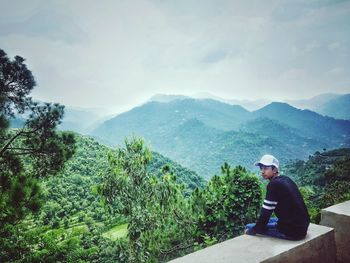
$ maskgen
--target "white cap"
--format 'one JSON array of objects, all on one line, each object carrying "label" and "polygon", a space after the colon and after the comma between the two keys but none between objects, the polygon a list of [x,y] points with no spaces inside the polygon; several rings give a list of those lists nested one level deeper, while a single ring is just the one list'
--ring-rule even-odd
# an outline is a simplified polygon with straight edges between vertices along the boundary
[{"label": "white cap", "polygon": [[273,156],[268,154],[264,155],[263,155],[261,159],[260,160],[260,161],[255,162],[254,165],[257,166],[261,165],[270,166],[272,165],[276,167],[277,169],[279,165],[279,161]]}]

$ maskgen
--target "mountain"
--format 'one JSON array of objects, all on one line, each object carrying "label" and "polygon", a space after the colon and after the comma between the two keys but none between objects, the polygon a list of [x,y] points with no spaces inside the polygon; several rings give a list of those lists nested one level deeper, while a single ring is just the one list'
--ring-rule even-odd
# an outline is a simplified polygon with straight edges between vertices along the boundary
[{"label": "mountain", "polygon": [[248,122],[241,126],[241,130],[247,132],[258,134],[266,138],[270,138],[281,142],[290,149],[294,152],[297,153],[299,158],[303,159],[307,157],[308,153],[312,153],[316,151],[321,149],[330,147],[330,144],[324,141],[319,141],[315,139],[309,138],[304,137],[301,131],[283,123],[282,122],[264,117],[260,117]]},{"label": "mountain", "polygon": [[221,165],[226,161],[231,165],[241,164],[253,170],[253,162],[266,152],[276,155],[282,162],[291,159],[304,159],[318,150],[350,146],[350,121],[338,120],[318,114],[309,110],[301,110],[284,103],[272,103],[254,112],[249,112],[240,106],[227,104],[213,100],[178,99],[167,103],[155,102],[149,102],[106,121],[94,130],[92,135],[105,143],[112,145],[122,144],[124,139],[133,135],[144,137],[154,150],[165,155],[205,177],[209,178],[219,171]]},{"label": "mountain", "polygon": [[287,103],[297,108],[303,109],[307,109],[315,111],[318,108],[329,101],[342,95],[331,93],[324,93],[326,94],[321,94],[313,97],[309,99],[293,100],[286,100],[285,103]]},{"label": "mountain", "polygon": [[300,100],[287,100],[286,102],[291,105],[298,108],[311,110],[320,114],[338,119],[343,119],[350,120],[350,94],[338,94],[328,93],[326,94],[322,94],[314,97],[310,99]]},{"label": "mountain", "polygon": [[227,104],[234,105],[238,105],[250,111],[256,110],[272,102],[273,101],[265,99],[251,100],[226,99],[216,96],[212,94],[203,92],[204,93],[196,93],[190,96],[179,95],[175,95],[157,94],[151,97],[148,102],[152,101],[161,102],[168,102],[176,100],[186,99],[207,100],[213,100]]},{"label": "mountain", "polygon": [[171,101],[184,99],[188,99],[191,98],[183,95],[173,95],[161,94],[157,94],[153,96],[149,99],[149,102],[162,102],[166,103]]},{"label": "mountain", "polygon": [[175,100],[168,103],[150,102],[119,115],[105,122],[93,131],[91,135],[107,140],[112,145],[116,145],[122,143],[125,137],[133,135],[140,135],[152,141],[160,137],[166,136],[180,125],[193,118],[197,119],[210,127],[226,131],[239,128],[237,127],[249,117],[249,112],[240,106],[230,105],[211,100],[182,99],[184,100]]},{"label": "mountain", "polygon": [[350,120],[350,94],[346,94],[344,95],[335,97],[320,105],[315,109],[315,111],[320,113],[321,114],[339,119],[343,119]]},{"label": "mountain", "polygon": [[[226,162],[233,166],[242,165],[250,169],[254,169],[253,163],[263,154],[267,151],[282,157],[282,160],[288,160],[298,155],[299,152],[287,147],[282,143],[276,140],[270,138],[266,138],[252,133],[229,131],[225,132],[208,126],[197,119],[191,119],[178,126],[178,127],[166,136],[156,138],[152,140],[152,147],[156,150],[187,167],[189,167],[207,179],[220,172],[220,167]],[[307,158],[304,154],[302,157]]]},{"label": "mountain", "polygon": [[65,107],[64,114],[64,118],[63,116],[62,122],[58,127],[59,130],[67,130],[74,131],[79,133],[86,134],[91,130],[94,128],[95,123],[99,121],[102,118],[103,114],[99,113],[99,109],[86,109],[71,107]]},{"label": "mountain", "polygon": [[229,99],[225,99],[214,95],[209,93],[197,93],[192,96],[192,97],[198,99],[211,99],[222,102],[228,104],[235,105],[239,105],[250,111],[256,110],[272,102],[273,101],[265,99],[251,100],[247,100]]},{"label": "mountain", "polygon": [[336,119],[318,114],[309,110],[301,110],[293,107],[285,103],[280,103],[274,102],[252,113],[257,117],[263,117],[278,121],[300,131],[303,136],[307,138],[311,138],[328,143],[332,147],[346,147],[350,142],[350,121],[342,120],[336,120]]}]

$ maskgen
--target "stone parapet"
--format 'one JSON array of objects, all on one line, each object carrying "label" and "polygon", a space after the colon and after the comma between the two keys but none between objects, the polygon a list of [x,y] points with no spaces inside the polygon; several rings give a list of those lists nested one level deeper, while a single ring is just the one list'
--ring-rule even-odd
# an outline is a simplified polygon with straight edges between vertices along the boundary
[{"label": "stone parapet", "polygon": [[269,263],[276,262],[306,262],[331,263],[336,261],[336,249],[333,229],[325,226],[310,224],[306,238],[300,241],[290,241],[267,237],[243,235],[212,246],[198,251],[180,258],[170,261],[172,263],[193,263],[197,262],[204,263],[226,263],[233,262],[237,263],[242,262],[246,263],[261,262]]},{"label": "stone parapet", "polygon": [[350,200],[324,209],[321,212],[321,220],[320,224],[322,225],[331,227],[335,229],[335,238],[337,250],[337,261],[345,263],[350,261]]}]

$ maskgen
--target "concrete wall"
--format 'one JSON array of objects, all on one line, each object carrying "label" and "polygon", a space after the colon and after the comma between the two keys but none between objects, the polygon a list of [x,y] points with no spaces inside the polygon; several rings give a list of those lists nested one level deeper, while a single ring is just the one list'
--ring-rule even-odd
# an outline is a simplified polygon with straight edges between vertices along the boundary
[{"label": "concrete wall", "polygon": [[331,227],[335,229],[335,236],[337,251],[337,258],[338,262],[350,262],[350,201],[348,201],[343,203],[332,206],[322,210],[321,213],[321,220],[320,224]]},{"label": "concrete wall", "polygon": [[214,263],[243,262],[241,263],[262,262],[268,263],[277,262],[305,262],[331,263],[335,262],[336,256],[336,252],[334,236],[334,230],[328,227],[310,224],[307,236],[304,240],[298,241],[291,241],[283,240],[267,237],[243,235],[212,246],[169,262],[176,263],[193,263],[197,262],[206,263]]}]

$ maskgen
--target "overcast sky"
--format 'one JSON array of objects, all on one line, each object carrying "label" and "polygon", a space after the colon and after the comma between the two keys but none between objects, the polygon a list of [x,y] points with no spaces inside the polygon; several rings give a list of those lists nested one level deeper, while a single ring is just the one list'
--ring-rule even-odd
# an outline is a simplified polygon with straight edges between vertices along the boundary
[{"label": "overcast sky", "polygon": [[226,99],[261,99],[278,100],[308,98],[323,93],[350,93],[350,1],[320,0],[239,1],[225,0],[128,0],[94,1],[0,0],[0,46],[9,56],[22,55],[39,83],[32,95],[39,100],[59,102],[66,105],[86,107],[103,107],[121,111],[144,102],[156,93],[189,95],[202,92],[207,92]]}]

